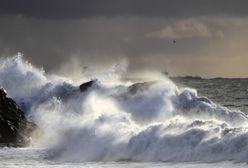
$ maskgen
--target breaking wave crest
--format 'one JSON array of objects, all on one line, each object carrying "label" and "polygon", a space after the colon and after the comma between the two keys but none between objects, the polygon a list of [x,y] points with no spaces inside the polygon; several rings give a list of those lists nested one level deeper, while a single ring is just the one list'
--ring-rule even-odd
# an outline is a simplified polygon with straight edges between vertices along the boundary
[{"label": "breaking wave crest", "polygon": [[228,160],[248,162],[248,130],[247,126],[248,120],[247,116],[241,112],[229,110],[214,103],[210,100],[204,97],[197,96],[196,90],[187,88],[180,89],[172,82],[166,78],[162,78],[158,81],[154,82],[150,82],[109,85],[100,81],[95,80],[92,86],[85,90],[81,91],[71,80],[53,75],[48,75],[41,69],[37,69],[27,62],[20,56],[8,58],[0,63],[0,83],[7,91],[9,96],[16,100],[22,109],[26,111],[26,115],[32,120],[36,122],[44,132],[44,135],[32,145],[39,145],[47,148],[51,159],[52,158],[64,161],[119,161],[123,160],[140,161],[201,161],[208,162]]}]

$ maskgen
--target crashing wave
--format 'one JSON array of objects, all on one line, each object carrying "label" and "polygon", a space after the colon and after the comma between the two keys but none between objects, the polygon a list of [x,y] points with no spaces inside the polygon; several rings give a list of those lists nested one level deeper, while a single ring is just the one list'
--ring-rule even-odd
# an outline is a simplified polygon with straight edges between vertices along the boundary
[{"label": "crashing wave", "polygon": [[26,111],[26,115],[31,118],[44,130],[45,134],[43,138],[38,142],[34,142],[34,145],[40,145],[49,149],[50,157],[65,161],[118,161],[122,160],[143,161],[202,161],[207,162],[229,160],[248,162],[248,131],[247,127],[248,119],[244,113],[236,111],[232,111],[219,105],[204,97],[197,96],[196,90],[187,88],[182,89],[178,89],[176,85],[167,78],[154,82],[146,82],[127,86],[123,84],[109,85],[96,80],[86,89],[80,91],[79,87],[69,80],[64,78],[52,78],[43,71],[34,67],[29,63],[23,60],[22,56],[17,56],[3,61],[0,65],[0,83],[7,91],[11,97],[17,101],[22,108]]}]

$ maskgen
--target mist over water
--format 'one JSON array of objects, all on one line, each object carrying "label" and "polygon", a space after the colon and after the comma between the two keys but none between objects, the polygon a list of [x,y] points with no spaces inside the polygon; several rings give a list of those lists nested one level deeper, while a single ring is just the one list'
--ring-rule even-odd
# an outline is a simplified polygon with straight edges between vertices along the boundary
[{"label": "mist over water", "polygon": [[[207,98],[197,96],[197,91],[189,88],[178,88],[171,80],[161,76],[151,83],[144,83],[136,86],[132,81],[126,82],[120,80],[123,69],[99,75],[95,73],[85,76],[85,80],[96,79],[93,86],[81,93],[77,81],[53,74],[47,74],[41,69],[34,67],[19,55],[0,61],[0,84],[7,90],[8,96],[14,99],[25,112],[29,119],[34,121],[44,132],[43,137],[35,138],[30,148],[41,147],[46,149],[46,157],[54,160],[75,162],[90,161],[166,161],[177,162],[192,161],[211,162],[232,160],[236,162],[248,162],[248,148],[248,118],[243,112],[233,111],[216,104]],[[111,83],[111,76],[114,77]],[[149,81],[154,80],[152,77]],[[122,67],[126,67],[125,63]]]}]

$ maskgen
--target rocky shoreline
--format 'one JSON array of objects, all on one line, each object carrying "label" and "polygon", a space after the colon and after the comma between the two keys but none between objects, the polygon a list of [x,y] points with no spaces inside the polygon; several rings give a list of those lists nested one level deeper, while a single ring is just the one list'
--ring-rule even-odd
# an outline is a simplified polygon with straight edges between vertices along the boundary
[{"label": "rocky shoreline", "polygon": [[39,129],[37,125],[26,118],[24,112],[21,110],[13,99],[7,97],[7,95],[6,91],[2,88],[0,88],[0,146],[2,147],[6,146],[15,147],[20,147],[27,146],[30,142],[32,133],[37,129]]},{"label": "rocky shoreline", "polygon": [[[13,99],[7,97],[7,93],[4,89],[0,87],[0,147],[10,146],[11,147],[21,147],[28,146],[32,140],[32,135],[42,136],[43,132],[34,122],[30,121],[29,120],[25,115],[25,114]],[[136,83],[128,87],[127,93],[132,94],[136,94],[136,92],[142,91],[148,89],[155,82],[146,82],[142,83]],[[80,92],[84,92],[86,91],[94,85],[97,81],[96,80],[92,80],[82,84],[78,87]]]}]

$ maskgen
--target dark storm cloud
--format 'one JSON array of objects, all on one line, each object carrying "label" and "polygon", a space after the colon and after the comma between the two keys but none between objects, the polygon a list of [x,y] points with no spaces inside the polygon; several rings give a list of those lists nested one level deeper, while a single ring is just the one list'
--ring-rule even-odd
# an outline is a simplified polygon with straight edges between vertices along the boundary
[{"label": "dark storm cloud", "polygon": [[[173,74],[185,75],[220,76],[228,76],[235,77],[248,76],[247,67],[247,49],[248,19],[247,0],[148,0],[44,0],[0,0],[0,57],[6,57],[11,56],[21,51],[28,60],[39,67],[43,66],[47,72],[56,71],[66,64],[76,64],[80,67],[95,65],[109,67],[109,64],[116,64],[124,58],[129,64],[128,71],[133,72],[140,69],[153,69],[161,71],[167,70]],[[71,71],[71,66],[66,66],[70,68],[66,71]],[[176,43],[172,42],[176,39]]]},{"label": "dark storm cloud", "polygon": [[[101,17],[96,17],[89,19],[67,20],[42,20],[31,18],[16,16],[2,16],[0,19],[0,56],[5,57],[12,56],[18,52],[22,52],[27,60],[34,64],[44,68],[48,72],[55,71],[66,63],[75,62],[74,57],[81,68],[85,66],[104,66],[109,67],[109,64],[114,64],[120,62],[124,57],[129,63],[128,71],[133,72],[140,69],[146,69],[167,70],[173,74],[195,74],[207,76],[212,76],[219,74],[218,76],[229,75],[227,73],[226,62],[230,64],[235,61],[239,61],[235,66],[246,68],[237,72],[236,76],[247,75],[246,64],[241,64],[246,62],[245,54],[247,49],[247,40],[246,36],[248,29],[247,19],[243,18],[231,18],[219,17],[215,18],[209,17],[173,19],[135,17],[113,17],[109,18]],[[220,70],[216,69],[210,74],[208,70],[209,66],[211,71],[214,67],[223,68]],[[176,44],[173,43],[173,39],[176,39]],[[222,62],[222,67],[217,63]],[[232,58],[237,58],[237,60],[232,60]]]},{"label": "dark storm cloud", "polygon": [[144,17],[188,17],[206,15],[248,15],[248,0],[179,0],[1,0],[0,7],[0,14],[9,15],[21,15],[29,17],[44,19],[75,19],[92,17],[99,16],[106,16],[108,17],[117,16],[134,15]]}]

